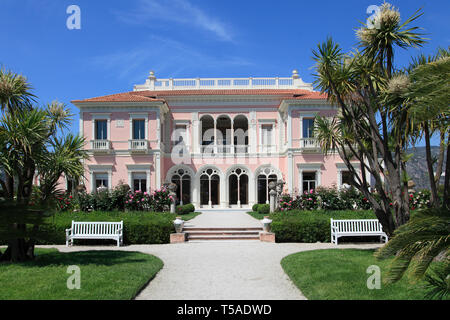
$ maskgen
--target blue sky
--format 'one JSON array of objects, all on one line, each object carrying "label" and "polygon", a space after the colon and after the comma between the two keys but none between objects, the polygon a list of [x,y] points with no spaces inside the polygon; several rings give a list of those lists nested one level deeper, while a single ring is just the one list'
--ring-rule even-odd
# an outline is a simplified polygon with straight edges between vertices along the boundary
[{"label": "blue sky", "polygon": [[[305,82],[313,82],[311,50],[330,35],[346,50],[350,50],[356,43],[354,30],[359,27],[359,21],[364,21],[370,16],[366,12],[368,6],[382,3],[374,0],[319,1],[282,0],[278,1],[248,0],[130,0],[126,1],[48,0],[0,0],[0,65],[28,77],[40,102],[45,103],[56,99],[69,105],[75,114],[77,108],[70,104],[71,100],[80,99],[132,90],[134,84],[143,83],[150,70],[154,70],[157,77],[207,77],[290,76],[293,69],[297,69]],[[425,13],[417,22],[430,39],[424,48],[397,52],[397,66],[406,66],[410,57],[422,53],[435,53],[438,46],[447,47],[450,43],[450,29],[449,25],[450,1],[403,0],[389,2],[400,9],[403,21],[422,6]],[[74,4],[81,8],[81,30],[67,30],[67,7]],[[72,127],[73,132],[78,132],[78,117],[76,114]]]}]

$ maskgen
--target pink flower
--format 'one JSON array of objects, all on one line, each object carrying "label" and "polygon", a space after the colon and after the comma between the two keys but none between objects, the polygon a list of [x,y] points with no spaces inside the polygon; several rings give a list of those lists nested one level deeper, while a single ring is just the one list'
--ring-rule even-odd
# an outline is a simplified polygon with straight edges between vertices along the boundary
[{"label": "pink flower", "polygon": [[310,194],[313,194],[314,190],[312,188],[310,191]]},{"label": "pink flower", "polygon": [[311,201],[314,199],[310,198],[307,200]]}]

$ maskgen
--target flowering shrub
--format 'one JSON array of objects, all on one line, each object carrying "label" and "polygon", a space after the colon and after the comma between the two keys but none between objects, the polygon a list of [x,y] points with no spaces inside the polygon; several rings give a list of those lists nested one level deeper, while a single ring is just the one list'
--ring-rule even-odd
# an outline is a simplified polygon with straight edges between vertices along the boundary
[{"label": "flowering shrub", "polygon": [[77,199],[80,211],[87,212],[93,211],[94,209],[94,196],[95,195],[84,192],[82,192],[77,195]]},{"label": "flowering shrub", "polygon": [[368,210],[372,207],[370,202],[364,195],[354,188],[338,190],[334,188],[319,187],[315,190],[306,191],[301,195],[294,199],[288,194],[283,194],[280,199],[279,206],[279,211],[302,210]]},{"label": "flowering shrub", "polygon": [[298,199],[300,203],[298,204],[300,205],[299,209],[306,210],[317,210],[319,207],[319,203],[318,194],[313,191],[315,190],[310,190],[304,192],[299,199]]},{"label": "flowering shrub", "polygon": [[149,211],[160,212],[169,211],[170,205],[173,200],[172,196],[169,195],[169,191],[164,188],[155,191],[150,195],[149,193],[140,191],[130,192],[129,193],[125,200],[125,209],[132,211]]},{"label": "flowering shrub", "polygon": [[111,199],[114,210],[115,209],[122,211],[125,209],[125,203],[128,199],[130,191],[130,186],[122,181],[119,181],[119,184],[115,187],[111,193]]},{"label": "flowering shrub", "polygon": [[282,194],[280,198],[279,205],[280,212],[281,211],[287,211],[291,210],[295,208],[295,203],[292,197],[288,194]]},{"label": "flowering shrub", "polygon": [[[74,208],[76,204],[76,202],[73,197],[70,193],[66,192],[66,193],[57,196],[56,199],[56,209],[59,211],[72,211]],[[35,204],[33,203],[35,202],[31,203],[29,204]]]},{"label": "flowering shrub", "polygon": [[173,200],[172,196],[169,195],[169,190],[165,188],[163,188],[153,192],[151,206],[153,211],[160,212],[169,211],[170,205]]},{"label": "flowering shrub", "polygon": [[423,190],[409,195],[410,199],[409,203],[410,205],[410,209],[413,210],[417,209],[428,208],[430,205],[431,192],[428,190]]},{"label": "flowering shrub", "polygon": [[125,201],[125,207],[127,210],[134,211],[142,211],[146,210],[149,211],[151,207],[151,197],[147,192],[143,192],[138,190],[134,192],[129,192],[128,196]]},{"label": "flowering shrub", "polygon": [[345,206],[340,197],[337,188],[335,188],[317,187],[316,192],[318,196],[319,204],[319,208],[325,210],[344,210]]}]

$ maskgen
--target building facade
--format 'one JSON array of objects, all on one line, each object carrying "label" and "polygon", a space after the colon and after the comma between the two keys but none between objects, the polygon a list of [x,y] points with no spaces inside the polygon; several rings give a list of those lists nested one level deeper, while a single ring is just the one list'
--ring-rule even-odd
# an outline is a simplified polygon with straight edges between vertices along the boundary
[{"label": "building facade", "polygon": [[314,116],[319,115],[333,117],[338,110],[327,101],[326,96],[314,91],[311,85],[303,82],[295,70],[292,77],[282,78],[157,79],[152,71],[144,84],[135,86],[133,91],[83,100],[71,101],[80,109],[80,134],[85,137],[90,158],[85,163],[86,170],[84,183],[89,193],[102,186],[112,188],[121,182],[129,184],[132,189],[150,193],[161,188],[164,183],[171,182],[178,184],[177,196],[181,204],[192,203],[198,208],[245,208],[257,203],[268,203],[268,182],[281,179],[285,181],[285,192],[296,194],[322,186],[342,185],[349,177],[344,164],[337,154],[324,156],[313,134]]}]

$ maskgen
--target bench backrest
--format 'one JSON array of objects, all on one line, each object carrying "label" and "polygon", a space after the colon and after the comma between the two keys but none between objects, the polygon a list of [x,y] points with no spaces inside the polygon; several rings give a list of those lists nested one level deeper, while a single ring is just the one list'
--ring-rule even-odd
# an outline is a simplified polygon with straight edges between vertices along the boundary
[{"label": "bench backrest", "polygon": [[72,233],[75,235],[116,235],[120,229],[123,229],[123,221],[119,222],[78,222],[72,221]]},{"label": "bench backrest", "polygon": [[382,226],[380,222],[376,219],[366,219],[350,220],[352,219],[346,220],[337,220],[331,219],[331,226],[336,228],[338,232],[345,233],[360,232],[371,233],[369,232],[377,233],[382,232]]}]

